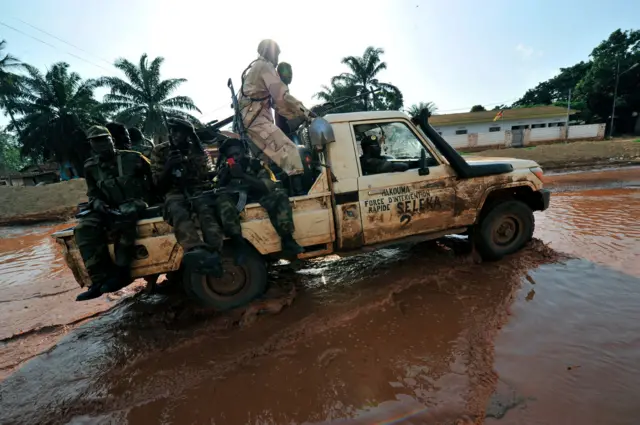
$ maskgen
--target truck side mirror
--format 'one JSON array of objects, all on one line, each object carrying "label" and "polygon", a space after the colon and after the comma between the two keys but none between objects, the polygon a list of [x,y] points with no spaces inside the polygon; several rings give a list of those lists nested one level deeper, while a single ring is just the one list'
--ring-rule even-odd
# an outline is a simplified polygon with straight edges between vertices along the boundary
[{"label": "truck side mirror", "polygon": [[422,176],[428,175],[430,171],[427,165],[427,161],[426,152],[424,148],[421,151],[421,155],[419,163],[419,175]]}]

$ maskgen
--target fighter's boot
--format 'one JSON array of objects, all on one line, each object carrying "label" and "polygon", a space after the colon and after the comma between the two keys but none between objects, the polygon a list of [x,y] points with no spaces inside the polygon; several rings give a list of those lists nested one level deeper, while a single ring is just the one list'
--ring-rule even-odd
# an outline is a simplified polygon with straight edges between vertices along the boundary
[{"label": "fighter's boot", "polygon": [[102,295],[101,289],[101,285],[99,284],[92,284],[86,291],[81,293],[76,297],[76,301],[85,301],[93,299],[98,298]]},{"label": "fighter's boot", "polygon": [[298,254],[304,253],[304,250],[295,240],[291,234],[288,234],[281,236],[282,253],[287,257],[296,258]]},{"label": "fighter's boot", "polygon": [[118,275],[115,275],[110,277],[102,284],[100,289],[102,293],[110,293],[115,292],[121,289],[126,286]]},{"label": "fighter's boot", "polygon": [[245,263],[246,259],[249,254],[249,247],[247,243],[242,236],[238,235],[240,236],[235,236],[231,237],[231,241],[232,247],[234,254],[234,263],[239,266],[243,265]]},{"label": "fighter's boot", "polygon": [[183,264],[188,268],[198,273],[207,275],[210,274],[217,278],[222,277],[223,273],[222,263],[218,254],[202,248],[194,248],[186,253],[183,257]]}]

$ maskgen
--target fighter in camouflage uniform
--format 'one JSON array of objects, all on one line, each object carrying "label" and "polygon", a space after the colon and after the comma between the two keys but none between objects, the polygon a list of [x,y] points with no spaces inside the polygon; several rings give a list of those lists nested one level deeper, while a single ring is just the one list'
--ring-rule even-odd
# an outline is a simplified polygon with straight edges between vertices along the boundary
[{"label": "fighter in camouflage uniform", "polygon": [[[151,173],[149,161],[138,152],[115,149],[111,135],[105,127],[95,126],[88,130],[88,139],[95,155],[85,162],[84,173],[87,185],[90,213],[81,217],[75,229],[75,240],[79,249],[92,283],[89,290],[78,295],[77,300],[81,301],[99,297],[102,293],[115,291],[130,283],[130,265],[135,255],[136,223],[140,214],[146,207],[147,195],[151,193]],[[107,231],[114,231],[116,237],[115,250],[115,269],[108,252]]]},{"label": "fighter in camouflage uniform", "polygon": [[243,73],[239,101],[243,122],[249,137],[254,145],[290,176],[303,174],[303,166],[296,145],[274,124],[271,107],[275,107],[276,112],[287,119],[303,118],[310,119],[312,113],[299,101],[290,94],[287,86],[281,80],[275,68],[278,63],[280,48],[273,40],[263,40],[258,47],[259,58],[252,62]]},{"label": "fighter in camouflage uniform", "polygon": [[271,222],[281,239],[282,245],[282,250],[287,256],[294,257],[303,252],[302,248],[293,237],[294,229],[293,214],[287,193],[279,187],[274,175],[267,165],[256,159],[249,158],[246,154],[246,149],[242,141],[238,139],[227,139],[220,147],[219,151],[223,161],[232,157],[234,164],[230,165],[224,162],[217,176],[218,185],[222,187],[231,186],[237,182],[249,185],[251,189],[249,194],[251,199],[257,199],[260,204],[267,212]]},{"label": "fighter in camouflage uniform", "polygon": [[137,151],[141,153],[148,158],[149,158],[154,147],[154,143],[150,140],[144,137],[142,133],[138,128],[133,127],[128,129],[128,131],[131,141],[132,146],[131,149]]},{"label": "fighter in camouflage uniform", "polygon": [[[156,145],[151,154],[151,164],[154,180],[160,193],[165,194],[164,213],[165,218],[173,227],[176,238],[185,251],[183,260],[186,265],[203,273],[221,277],[223,273],[220,255],[223,246],[224,232],[232,239],[236,253],[236,263],[242,263],[246,247],[241,232],[239,217],[234,204],[226,197],[217,197],[213,199],[199,195],[205,190],[212,189],[213,185],[212,181],[213,173],[211,161],[207,154],[203,151],[192,124],[185,120],[173,119],[169,123],[173,141]],[[192,217],[192,212],[197,216],[204,240],[198,234],[196,225]]]}]

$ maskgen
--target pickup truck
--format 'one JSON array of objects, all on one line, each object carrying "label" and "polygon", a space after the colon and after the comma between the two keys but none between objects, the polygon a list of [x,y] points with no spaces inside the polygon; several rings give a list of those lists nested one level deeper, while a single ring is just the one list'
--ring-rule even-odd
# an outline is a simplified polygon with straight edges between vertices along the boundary
[{"label": "pickup truck", "polygon": [[[516,159],[462,157],[429,124],[426,110],[413,120],[399,111],[366,112],[330,114],[298,129],[301,153],[306,167],[307,195],[290,197],[296,230],[294,237],[305,250],[298,258],[311,258],[337,253],[356,252],[394,243],[427,240],[454,234],[466,234],[483,260],[497,260],[522,248],[532,237],[534,229],[534,212],[548,209],[551,192],[542,188],[543,171],[535,161]],[[181,267],[182,250],[173,235],[171,226],[163,220],[160,206],[150,207],[145,217],[138,222],[138,239],[136,243],[136,259],[131,266],[134,278],[147,278],[161,274],[179,275],[187,293],[204,305],[221,311],[241,306],[264,294],[267,288],[267,263],[277,258],[281,249],[279,237],[270,223],[267,213],[256,203],[248,203],[241,213],[243,236],[254,249],[242,267],[234,265],[229,252],[224,253],[225,276],[219,279],[185,271]],[[362,171],[360,139],[375,133],[383,142],[383,151],[388,160],[409,163],[409,170],[402,172],[368,175]],[[52,236],[60,245],[66,262],[81,287],[91,284],[74,239],[73,228],[55,232]]]}]

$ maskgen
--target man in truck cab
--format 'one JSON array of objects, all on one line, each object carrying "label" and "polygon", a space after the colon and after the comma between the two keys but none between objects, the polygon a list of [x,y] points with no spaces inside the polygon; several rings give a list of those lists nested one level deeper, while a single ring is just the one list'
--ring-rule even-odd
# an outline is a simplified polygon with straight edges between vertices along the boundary
[{"label": "man in truck cab", "polygon": [[[250,64],[243,72],[239,100],[239,104],[244,125],[253,144],[269,158],[289,176],[298,176],[304,173],[303,165],[297,147],[274,123],[272,113],[272,108],[286,119],[302,118],[310,120],[313,114],[303,104],[290,94],[287,86],[281,79],[276,70],[278,63],[280,51],[279,45],[272,40],[262,40],[258,47],[259,57]],[[294,187],[303,185],[298,178],[292,178],[291,182]]]},{"label": "man in truck cab", "polygon": [[392,162],[381,155],[381,146],[379,142],[381,138],[375,135],[363,135],[361,143],[363,154],[360,158],[363,175],[369,175],[396,172],[403,172],[409,169],[409,164],[402,162]]},{"label": "man in truck cab", "polygon": [[[232,238],[236,254],[236,262],[241,263],[247,246],[242,238],[239,216],[234,205],[222,197],[217,197],[212,204],[208,196],[200,196],[202,192],[213,187],[212,179],[213,175],[211,160],[203,149],[191,122],[179,119],[172,119],[168,124],[171,135],[170,141],[155,146],[151,154],[151,166],[154,180],[159,193],[164,195],[164,217],[173,228],[176,239],[184,251],[183,264],[204,274],[211,274],[216,277],[221,277],[223,273],[220,255],[223,245],[224,233],[218,219],[222,223],[225,233]],[[203,237],[198,234],[197,227],[192,217],[192,213],[197,216]]]},{"label": "man in truck cab", "polygon": [[293,237],[294,229],[293,214],[287,193],[281,188],[273,173],[266,163],[247,156],[247,150],[242,141],[238,139],[228,139],[220,146],[219,151],[223,161],[217,177],[218,185],[222,187],[229,187],[235,184],[244,184],[250,186],[249,194],[250,200],[257,200],[268,213],[270,220],[281,240],[283,253],[288,257],[294,257],[303,252],[302,248]]},{"label": "man in truck cab", "polygon": [[[84,165],[84,173],[87,185],[87,195],[89,199],[89,211],[80,218],[75,230],[75,240],[92,283],[88,290],[78,295],[77,302],[99,297],[104,293],[116,291],[130,283],[130,266],[135,256],[136,223],[140,214],[146,207],[152,184],[150,164],[148,160],[138,152],[117,150],[107,127],[94,126],[89,129],[87,138],[95,155],[89,158]],[[107,230],[115,232],[115,269],[111,260],[108,249]]]}]

